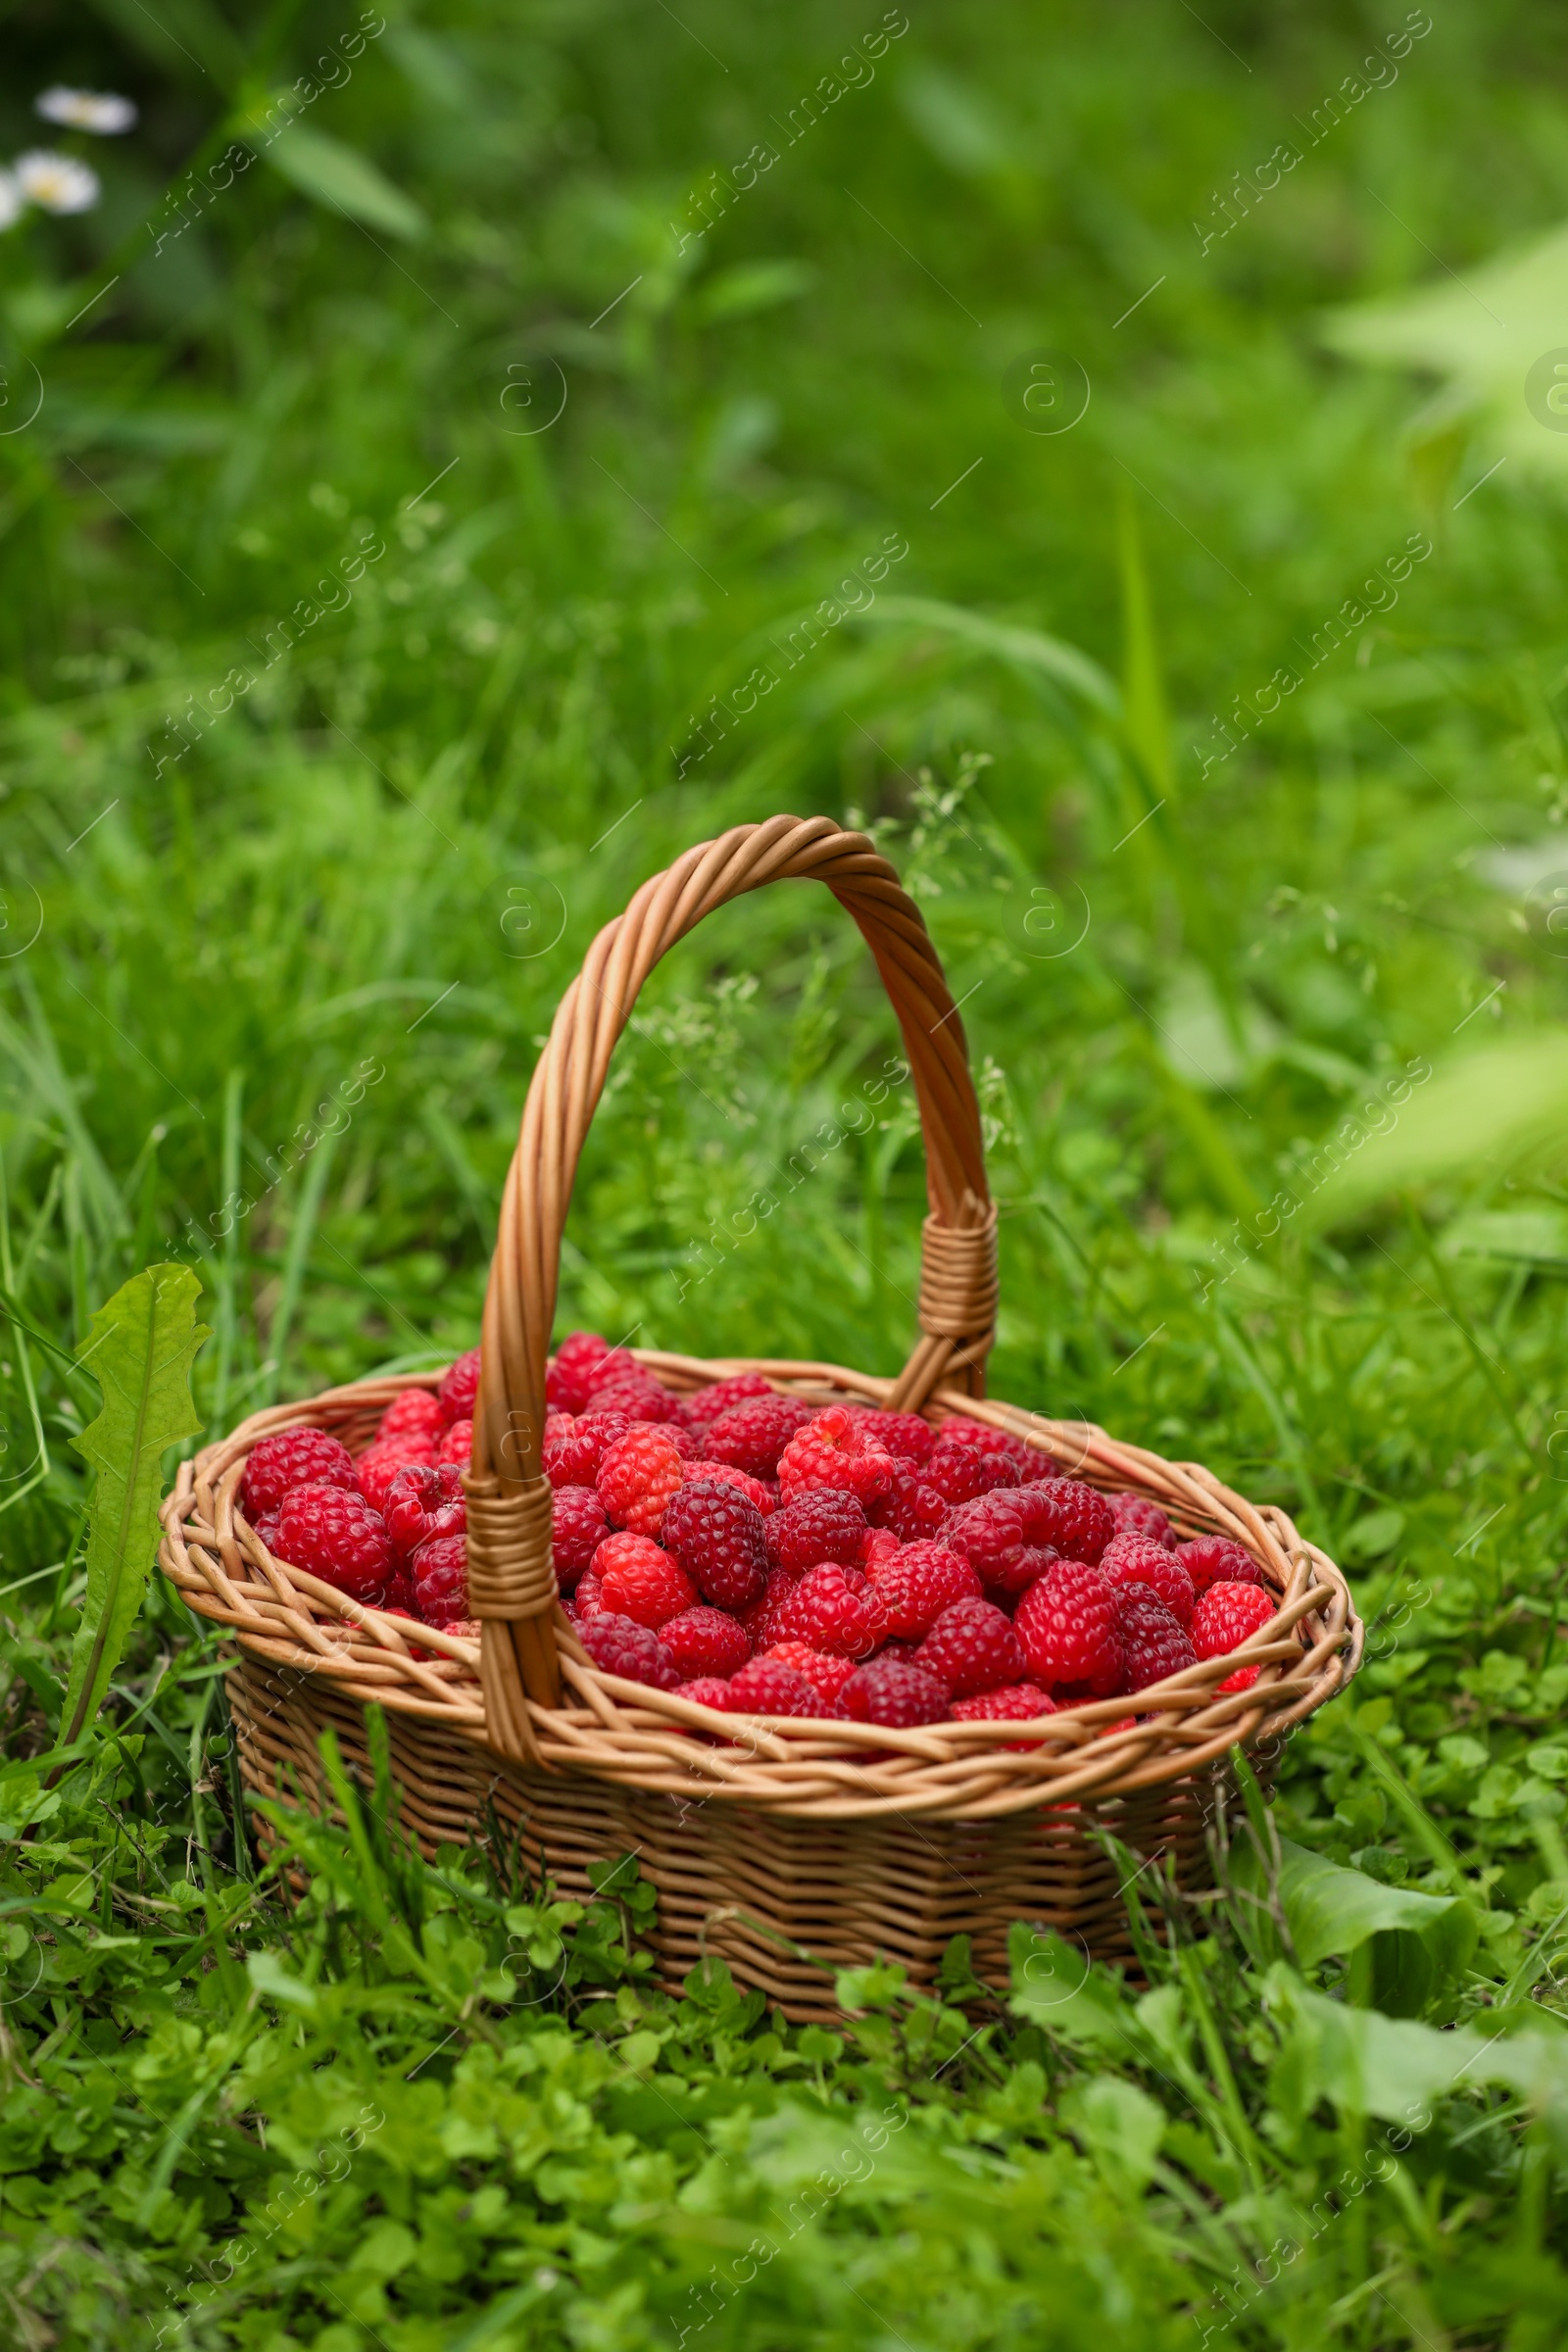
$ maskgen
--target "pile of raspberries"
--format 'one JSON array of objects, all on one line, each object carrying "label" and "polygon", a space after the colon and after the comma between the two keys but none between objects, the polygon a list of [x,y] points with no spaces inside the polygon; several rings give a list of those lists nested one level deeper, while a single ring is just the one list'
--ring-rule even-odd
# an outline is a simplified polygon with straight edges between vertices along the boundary
[{"label": "pile of raspberries", "polygon": [[[1278,1605],[1248,1551],[1223,1537],[1181,1540],[1156,1504],[1049,1473],[1019,1440],[963,1418],[941,1424],[858,1405],[812,1406],[748,1372],[679,1397],[596,1334],[570,1334],[550,1364],[542,1464],[554,1490],[554,1558],[565,1608],[600,1670],[730,1713],[913,1727],[949,1720],[1033,1721],[1081,1701],[1132,1694],[1200,1660],[1228,1655],[1269,1622]],[[451,1368],[436,1395],[411,1389],[389,1408],[369,1448],[355,1460],[335,1439],[308,1429],[262,1440],[250,1456],[239,1500],[273,1552],[362,1601],[469,1635],[461,1466],[468,1460],[479,1359],[475,1350]],[[1250,1689],[1258,1669],[1243,1667],[1219,1688]]]}]

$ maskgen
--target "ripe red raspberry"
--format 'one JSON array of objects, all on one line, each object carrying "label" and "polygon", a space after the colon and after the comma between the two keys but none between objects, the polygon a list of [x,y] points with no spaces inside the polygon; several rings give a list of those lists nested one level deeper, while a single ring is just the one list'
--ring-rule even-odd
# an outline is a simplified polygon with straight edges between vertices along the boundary
[{"label": "ripe red raspberry", "polygon": [[472,1447],[472,1422],[468,1419],[462,1419],[451,1423],[437,1447],[437,1462],[451,1462],[462,1468],[470,1468]]},{"label": "ripe red raspberry", "polygon": [[874,1443],[900,1460],[918,1467],[928,1461],[937,1442],[937,1431],[919,1415],[914,1413],[878,1412],[868,1418],[867,1426]]},{"label": "ripe red raspberry", "polygon": [[845,1407],[834,1405],[822,1409],[793,1437],[778,1460],[780,1491],[786,1503],[811,1489],[834,1488],[850,1491],[863,1503],[890,1491],[896,1466],[893,1457],[874,1445]]},{"label": "ripe red raspberry", "polygon": [[1120,1588],[1136,1583],[1152,1589],[1184,1628],[1190,1624],[1196,1597],[1191,1578],[1180,1558],[1148,1536],[1129,1532],[1116,1535],[1107,1545],[1099,1564],[1102,1574]]},{"label": "ripe red raspberry", "polygon": [[708,1455],[762,1479],[772,1478],[776,1473],[780,1456],[795,1433],[812,1418],[812,1407],[798,1397],[778,1394],[729,1408],[710,1426],[706,1443]]},{"label": "ripe red raspberry", "polygon": [[600,1577],[591,1566],[581,1572],[574,1589],[565,1604],[568,1613],[579,1626],[605,1611]]},{"label": "ripe red raspberry", "polygon": [[457,1534],[433,1538],[415,1552],[411,1564],[416,1609],[425,1622],[444,1628],[469,1617],[466,1538]]},{"label": "ripe red raspberry", "polygon": [[803,1641],[786,1639],[771,1645],[761,1656],[785,1665],[803,1676],[826,1702],[836,1702],[846,1683],[856,1670],[855,1660],[818,1651]]},{"label": "ripe red raspberry", "polygon": [[654,1630],[624,1616],[606,1610],[581,1623],[579,1630],[583,1645],[594,1665],[607,1674],[666,1690],[675,1689],[682,1679],[668,1649]]},{"label": "ripe red raspberry", "polygon": [[949,1437],[944,1430],[921,1473],[923,1481],[937,1490],[953,1505],[961,1504],[997,1489],[1016,1487],[1019,1483],[1019,1467],[1008,1455],[984,1450],[979,1447]]},{"label": "ripe red raspberry", "polygon": [[360,1602],[374,1605],[382,1599],[394,1572],[392,1545],[381,1517],[359,1496],[335,1486],[318,1484],[293,1487],[283,1497],[278,1510],[278,1556]]},{"label": "ripe red raspberry", "polygon": [[355,1492],[357,1483],[354,1460],[339,1440],[322,1431],[305,1428],[280,1432],[262,1438],[249,1455],[240,1490],[241,1508],[253,1527],[261,1516],[275,1512],[290,1489],[305,1485],[324,1485]]},{"label": "ripe red raspberry", "polygon": [[687,1461],[686,1473],[687,1483],[710,1482],[730,1486],[745,1495],[765,1516],[771,1514],[778,1505],[777,1486],[755,1477],[729,1464],[702,1457]]},{"label": "ripe red raspberry", "polygon": [[698,1594],[689,1578],[657,1543],[645,1536],[627,1532],[609,1535],[596,1550],[591,1566],[600,1579],[605,1608],[657,1629],[669,1619],[696,1605]]},{"label": "ripe red raspberry", "polygon": [[263,1514],[252,1523],[253,1531],[274,1557],[277,1553],[279,1514],[275,1511]]},{"label": "ripe red raspberry", "polygon": [[1217,1686],[1218,1692],[1244,1691],[1251,1689],[1258,1680],[1260,1668],[1250,1666],[1238,1669]]},{"label": "ripe red raspberry", "polygon": [[700,1439],[696,1434],[677,1422],[662,1424],[663,1433],[674,1446],[685,1467],[685,1474],[689,1479],[692,1467],[701,1457],[702,1447]]},{"label": "ripe red raspberry", "polygon": [[547,1400],[549,1405],[568,1413],[579,1414],[585,1407],[592,1384],[610,1350],[607,1342],[598,1335],[575,1331],[564,1339],[547,1370]]},{"label": "ripe red raspberry", "polygon": [[1238,1542],[1218,1536],[1204,1535],[1178,1544],[1177,1555],[1187,1569],[1200,1597],[1218,1582],[1262,1586],[1262,1572],[1251,1557]]},{"label": "ripe red raspberry", "polygon": [[874,1577],[875,1571],[888,1560],[897,1556],[905,1547],[898,1537],[890,1530],[873,1527],[867,1536],[863,1557],[859,1564],[864,1572]]},{"label": "ripe red raspberry", "polygon": [[812,1647],[835,1654],[860,1658],[868,1657],[887,1634],[886,1616],[875,1587],[855,1569],[829,1563],[813,1568],[801,1579],[780,1617],[780,1638],[803,1640]]},{"label": "ripe red raspberry", "polygon": [[943,1721],[949,1713],[949,1691],[943,1683],[918,1665],[908,1665],[880,1656],[856,1670],[844,1687],[841,1703],[852,1720],[891,1728],[912,1728]]},{"label": "ripe red raspberry", "polygon": [[632,1426],[627,1416],[619,1413],[596,1413],[575,1417],[565,1414],[547,1414],[542,1446],[542,1468],[553,1487],[595,1484],[609,1447]]},{"label": "ripe red raspberry", "polygon": [[740,1619],[755,1653],[764,1651],[783,1637],[783,1615],[794,1595],[797,1583],[784,1569],[770,1569],[766,1575],[765,1589],[761,1597],[740,1613]]},{"label": "ripe red raspberry", "polygon": [[1211,1586],[1199,1601],[1194,1612],[1191,1630],[1194,1646],[1199,1660],[1223,1656],[1238,1648],[1269,1623],[1280,1605],[1272,1592],[1257,1585],[1221,1581]]},{"label": "ripe red raspberry", "polygon": [[729,1711],[730,1686],[727,1680],[716,1677],[704,1677],[678,1684],[675,1694],[693,1703],[707,1706],[717,1711]]},{"label": "ripe red raspberry", "polygon": [[1045,1478],[1019,1488],[1018,1494],[1024,1512],[1026,1541],[1033,1544],[1051,1546],[1065,1557],[1096,1565],[1116,1529],[1108,1502],[1092,1488],[1075,1478]]},{"label": "ripe red raspberry", "polygon": [[928,1633],[944,1612],[959,1601],[980,1599],[981,1582],[970,1564],[956,1551],[939,1543],[926,1541],[900,1547],[892,1556],[868,1561],[866,1573],[884,1608],[890,1635],[903,1639],[919,1639]]},{"label": "ripe red raspberry", "polygon": [[383,1516],[397,1561],[404,1562],[426,1541],[463,1534],[466,1528],[466,1506],[460,1474],[454,1465],[439,1466],[411,1465],[398,1473],[388,1491]]},{"label": "ripe red raspberry", "polygon": [[702,1435],[721,1415],[744,1401],[772,1394],[769,1384],[761,1374],[748,1372],[727,1378],[704,1387],[690,1396],[677,1400],[678,1415],[683,1426]]},{"label": "ripe red raspberry", "polygon": [[960,1416],[952,1416],[942,1424],[938,1434],[939,1442],[967,1445],[978,1451],[1010,1460],[1019,1471],[1020,1479],[1026,1477],[1040,1465],[1041,1457],[1020,1439],[1004,1430]]},{"label": "ripe red raspberry", "polygon": [[437,1392],[437,1399],[446,1423],[472,1418],[478,1390],[480,1367],[480,1349],[474,1348],[458,1358],[443,1377]]},{"label": "ripe red raspberry", "polygon": [[824,1699],[805,1677],[780,1661],[755,1656],[729,1683],[728,1711],[774,1717],[819,1717],[827,1714],[830,1702]]},{"label": "ripe red raspberry", "polygon": [[678,1418],[677,1398],[641,1366],[629,1361],[627,1368],[592,1386],[587,1402],[586,1411],[617,1410],[625,1412],[630,1419],[659,1425],[676,1423]]},{"label": "ripe red raspberry", "polygon": [[954,1696],[964,1696],[1020,1681],[1024,1673],[1024,1656],[1012,1624],[1004,1611],[982,1597],[956,1601],[939,1617],[916,1652],[915,1664],[943,1682]]},{"label": "ripe red raspberry", "polygon": [[1046,1688],[1100,1697],[1111,1695],[1121,1679],[1122,1651],[1114,1590],[1095,1567],[1064,1558],[1031,1586],[1018,1604],[1014,1624],[1030,1675]]},{"label": "ripe red raspberry", "polygon": [[382,1415],[375,1434],[375,1442],[408,1435],[425,1438],[438,1446],[447,1425],[447,1418],[436,1396],[426,1389],[411,1388],[395,1398]]},{"label": "ripe red raspberry", "polygon": [[588,1486],[568,1486],[556,1489],[553,1495],[552,1549],[558,1584],[563,1592],[570,1592],[593,1559],[595,1551],[611,1533],[607,1514],[597,1493]]},{"label": "ripe red raspberry", "polygon": [[1143,1536],[1174,1551],[1178,1540],[1175,1531],[1163,1510],[1152,1500],[1133,1493],[1122,1493],[1107,1497],[1117,1535],[1132,1534]]},{"label": "ripe red raspberry", "polygon": [[873,1524],[893,1532],[903,1542],[914,1542],[935,1537],[940,1532],[951,1507],[946,1497],[926,1482],[918,1470],[900,1463],[895,1456],[895,1466],[887,1494],[873,1499],[867,1509]]},{"label": "ripe red raspberry", "polygon": [[1123,1645],[1123,1669],[1119,1689],[1124,1693],[1136,1692],[1197,1662],[1191,1636],[1151,1586],[1133,1583],[1117,1587],[1119,1628]]},{"label": "ripe red raspberry", "polygon": [[681,1488],[684,1472],[678,1451],[662,1430],[635,1425],[607,1447],[595,1486],[613,1525],[646,1536],[657,1536],[668,1500]]},{"label": "ripe red raspberry", "polygon": [[386,1589],[385,1596],[379,1605],[384,1613],[405,1615],[418,1622],[419,1614],[414,1578],[409,1567],[396,1570]]},{"label": "ripe red raspberry", "polygon": [[729,1612],[707,1605],[694,1605],[661,1625],[661,1636],[684,1678],[729,1677],[747,1662],[752,1649],[744,1629]]},{"label": "ripe red raspberry", "polygon": [[763,1596],[766,1586],[766,1548],[762,1516],[741,1492],[718,1482],[700,1481],[684,1486],[670,1497],[661,1519],[661,1541],[710,1601],[738,1613],[746,1610]]},{"label": "ripe red raspberry", "polygon": [[804,1494],[772,1514],[765,1530],[769,1561],[798,1576],[825,1561],[854,1566],[860,1562],[870,1535],[864,1511],[855,1495],[842,1490],[826,1489]]},{"label": "ripe red raspberry", "polygon": [[359,1456],[355,1464],[357,1484],[364,1499],[378,1513],[384,1509],[392,1484],[401,1471],[412,1466],[434,1466],[434,1451],[428,1442],[406,1436],[383,1443],[374,1444]]},{"label": "ripe red raspberry", "polygon": [[983,1691],[955,1700],[951,1713],[955,1720],[991,1720],[1021,1721],[1035,1719],[1057,1711],[1054,1700],[1040,1686],[1030,1683],[1017,1683],[1010,1686]]},{"label": "ripe red raspberry", "polygon": [[944,1523],[941,1542],[967,1561],[983,1584],[997,1591],[1014,1590],[1011,1573],[1026,1543],[1026,1521],[1016,1489],[977,1496],[951,1511]]}]

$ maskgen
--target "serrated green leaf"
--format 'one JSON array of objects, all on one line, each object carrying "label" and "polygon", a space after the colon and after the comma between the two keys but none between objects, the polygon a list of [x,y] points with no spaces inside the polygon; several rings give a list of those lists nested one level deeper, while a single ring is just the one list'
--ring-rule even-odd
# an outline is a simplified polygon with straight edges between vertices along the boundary
[{"label": "serrated green leaf", "polygon": [[259,153],[288,181],[318,204],[384,233],[407,239],[421,237],[427,224],[420,208],[355,148],[302,123],[292,122],[270,142],[258,139]]},{"label": "serrated green leaf", "polygon": [[190,1267],[165,1264],[146,1269],[122,1286],[95,1314],[80,1361],[102,1389],[103,1409],[73,1446],[98,1473],[90,1510],[86,1590],[80,1625],[74,1638],[61,1742],[68,1747],[97,1711],[142,1599],[157,1543],[161,1457],[165,1448],[200,1429],[188,1383],[195,1354],[209,1331],[194,1320],[200,1282]]}]

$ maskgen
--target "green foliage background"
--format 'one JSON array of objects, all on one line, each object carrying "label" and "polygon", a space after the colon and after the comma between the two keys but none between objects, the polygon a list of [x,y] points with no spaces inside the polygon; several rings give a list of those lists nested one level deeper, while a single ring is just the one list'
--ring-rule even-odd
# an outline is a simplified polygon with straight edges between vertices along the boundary
[{"label": "green foliage background", "polygon": [[[1499,289],[1492,260],[1568,216],[1563,27],[1546,7],[1445,5],[1385,72],[1398,10],[927,3],[873,62],[836,69],[878,12],[466,0],[370,12],[193,0],[59,10],[10,12],[4,152],[40,142],[29,97],[54,78],[132,92],[139,128],[92,147],[103,206],[0,241],[0,1417],[2,2295],[21,2345],[446,2348],[1176,2345],[1543,2347],[1563,2337],[1564,1642],[1565,1217],[1558,833],[1568,803],[1560,440],[1520,385],[1564,333],[1556,249]],[[787,2031],[714,1973],[678,2004],[652,1992],[637,1938],[653,1893],[614,1856],[586,1914],[468,1854],[430,1872],[404,1850],[385,1785],[338,1832],[278,1820],[311,1887],[297,1902],[248,1858],[214,1645],[155,1586],[86,1763],[44,1788],[85,1575],[79,1435],[99,1397],[74,1360],[100,1302],[149,1261],[193,1264],[213,1332],[194,1378],[209,1430],[279,1396],[472,1344],[497,1199],[537,1041],[593,930],[688,841],[786,807],[865,822],[911,879],[964,1005],[1004,1219],[998,1393],[1211,1464],[1347,1561],[1373,1635],[1361,1680],[1291,1746],[1280,1800],[1196,1908],[1138,1879],[1145,1980],[1120,1988],[1021,1929],[1012,1984],[988,2007],[955,1951],[941,2001],[911,2000],[886,1970],[846,1983],[847,2034]],[[783,890],[724,912],[659,973],[624,1043],[584,1162],[563,1278],[565,1318],[676,1348],[827,1355],[892,1370],[908,1343],[922,1180],[908,1102],[837,1142],[897,1042],[859,944],[824,897]],[[697,730],[893,534],[908,553],[751,712]],[[1093,392],[1070,431],[1026,430],[1007,371],[1042,349],[1072,355]],[[305,74],[319,94],[267,146],[267,109]],[[255,160],[202,198],[186,174],[240,148]]]}]

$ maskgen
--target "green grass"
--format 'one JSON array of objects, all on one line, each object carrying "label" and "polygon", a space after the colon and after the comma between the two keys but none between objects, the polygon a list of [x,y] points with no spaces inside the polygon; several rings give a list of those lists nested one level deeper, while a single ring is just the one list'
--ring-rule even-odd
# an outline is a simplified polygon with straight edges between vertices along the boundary
[{"label": "green grass", "polygon": [[[40,379],[36,421],[0,439],[0,1658],[4,1662],[0,2293],[26,2352],[304,2344],[334,2352],[1165,2345],[1547,2347],[1568,2319],[1561,1976],[1568,1943],[1563,1605],[1568,1227],[1554,1037],[1568,978],[1546,912],[1568,797],[1564,526],[1551,435],[1519,443],[1513,378],[1487,404],[1332,356],[1326,314],[1433,283],[1480,347],[1492,257],[1568,215],[1562,30],[1544,8],[1453,6],[1316,146],[1300,122],[1400,19],[1321,8],[929,7],[791,143],[803,97],[880,17],[840,8],[389,7],[347,76],[156,254],[167,191],[355,23],[321,11],[100,6],[15,19],[0,149],[37,143],[29,93],[55,78],[133,91],[141,126],[93,148],[103,206],[0,238],[7,417]],[[785,808],[864,822],[910,878],[963,1004],[1004,1222],[996,1393],[1211,1465],[1346,1561],[1373,1635],[1360,1681],[1290,1746],[1273,1818],[1288,1838],[1351,1870],[1380,1929],[1312,1960],[1269,1937],[1241,1855],[1218,1905],[1146,1897],[1146,1990],[1067,1989],[1025,1939],[1008,2007],[978,2007],[958,1951],[938,2002],[867,1973],[845,2036],[785,2030],[716,1975],[674,2004],[647,1987],[647,1889],[622,1868],[581,1918],[470,1855],[418,1865],[373,1794],[356,1835],[293,1824],[302,1899],[249,1859],[213,1642],[155,1588],[85,1762],[42,1790],[84,1578],[80,1434],[98,1393],[72,1361],[96,1307],[143,1264],[184,1257],[204,1282],[197,1405],[214,1433],[264,1401],[473,1343],[497,1200],[538,1040],[593,931],[686,843]],[[906,1089],[750,1231],[748,1205],[897,1050],[861,945],[824,894],[786,890],[722,912],[658,973],[621,1047],[582,1167],[563,1270],[563,1320],[691,1350],[822,1354],[892,1371],[909,1345],[922,1175]],[[698,727],[890,538],[908,550],[749,712]],[[1048,346],[1088,371],[1088,414],[1059,436],[1023,430],[1006,371]],[[1216,192],[1295,138],[1303,159],[1204,253]],[[1415,534],[1424,559],[1319,662],[1313,638]],[[1288,664],[1302,680],[1218,762],[1216,725]],[[1441,2029],[1521,2050],[1427,2087]],[[769,140],[778,159],[720,210],[710,179]],[[1382,2089],[1344,2056],[1365,2017],[1388,2066]],[[518,375],[564,412],[529,436]]]}]

